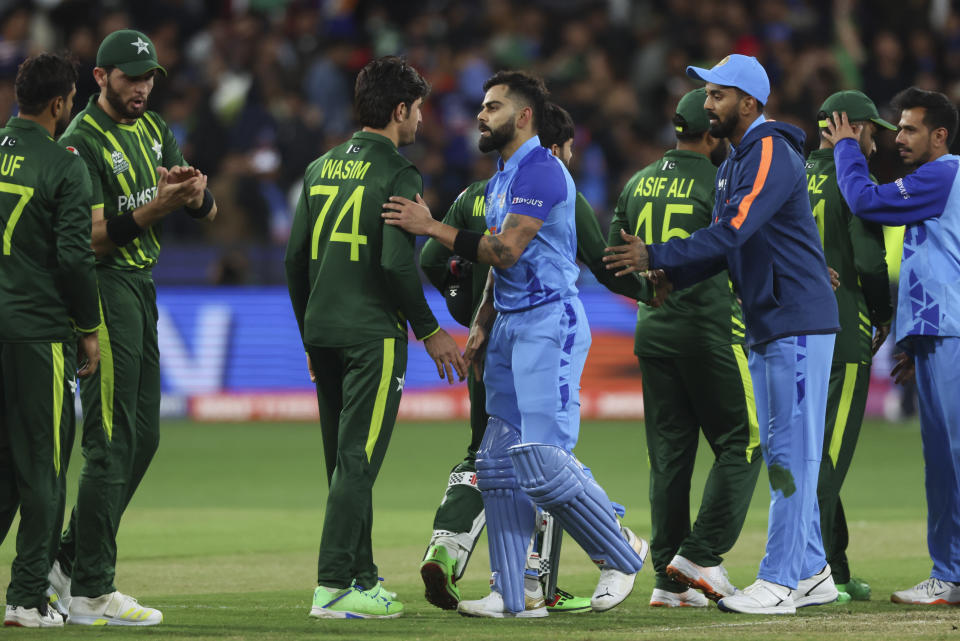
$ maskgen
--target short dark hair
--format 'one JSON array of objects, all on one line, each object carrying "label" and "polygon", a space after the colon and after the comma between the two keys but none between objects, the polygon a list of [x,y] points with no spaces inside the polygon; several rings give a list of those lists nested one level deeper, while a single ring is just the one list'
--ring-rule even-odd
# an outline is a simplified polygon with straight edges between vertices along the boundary
[{"label": "short dark hair", "polygon": [[66,99],[74,88],[78,78],[76,62],[68,56],[49,53],[43,53],[26,59],[19,67],[15,82],[15,93],[20,113],[27,115],[39,115],[54,98],[61,97]]},{"label": "short dark hair", "polygon": [[575,128],[573,119],[565,109],[553,102],[548,102],[544,105],[543,118],[538,130],[541,145],[549,149],[554,143],[560,147],[575,136]]},{"label": "short dark hair", "polygon": [[899,111],[921,107],[925,109],[923,122],[931,131],[942,127],[947,130],[947,146],[952,145],[958,129],[958,110],[951,100],[943,93],[925,90],[912,86],[900,92],[893,98],[892,105]]},{"label": "short dark hair", "polygon": [[430,85],[415,68],[407,64],[405,59],[397,56],[385,56],[373,60],[363,67],[356,79],[354,98],[354,111],[356,119],[361,127],[384,128],[390,123],[391,114],[398,104],[403,103],[409,108],[417,99],[424,98],[430,93]]},{"label": "short dark hair", "polygon": [[497,85],[506,85],[511,98],[519,98],[519,102],[531,108],[533,113],[533,127],[535,131],[539,131],[544,119],[544,109],[549,97],[549,93],[542,79],[523,71],[499,71],[487,80],[483,86],[484,92]]}]

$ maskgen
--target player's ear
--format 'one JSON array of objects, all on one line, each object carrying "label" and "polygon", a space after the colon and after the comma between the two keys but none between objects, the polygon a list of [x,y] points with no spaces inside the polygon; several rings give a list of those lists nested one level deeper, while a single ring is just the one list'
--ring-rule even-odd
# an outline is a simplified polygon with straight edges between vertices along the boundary
[{"label": "player's ear", "polygon": [[394,121],[400,123],[405,121],[408,115],[408,107],[405,103],[401,102],[395,108],[393,112],[393,117]]}]

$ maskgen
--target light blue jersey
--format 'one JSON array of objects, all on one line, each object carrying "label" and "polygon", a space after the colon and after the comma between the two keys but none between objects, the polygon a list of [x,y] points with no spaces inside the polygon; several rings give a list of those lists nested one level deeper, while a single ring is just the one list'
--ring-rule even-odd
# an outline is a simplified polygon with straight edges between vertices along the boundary
[{"label": "light blue jersey", "polygon": [[573,180],[563,163],[548,150],[542,147],[538,136],[534,136],[523,144],[505,164],[501,158],[498,164],[499,170],[488,183],[486,190],[486,224],[491,233],[499,233],[507,213],[530,216],[543,220],[543,225],[513,266],[506,269],[494,268],[494,305],[498,312],[516,312],[577,295],[576,281],[579,275],[576,259],[577,247],[575,217],[576,188]]}]

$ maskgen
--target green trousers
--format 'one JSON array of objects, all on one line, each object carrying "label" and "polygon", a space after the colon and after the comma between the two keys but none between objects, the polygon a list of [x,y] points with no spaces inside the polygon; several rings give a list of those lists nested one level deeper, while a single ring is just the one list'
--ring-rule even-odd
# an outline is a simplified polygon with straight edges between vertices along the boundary
[{"label": "green trousers", "polygon": [[817,490],[820,513],[820,520],[824,549],[836,583],[847,583],[850,579],[850,571],[846,551],[849,540],[847,524],[840,495],[840,490],[851,464],[865,411],[870,377],[870,364],[833,362],[831,369],[828,394],[823,451]]},{"label": "green trousers", "polygon": [[379,573],[373,559],[372,540],[372,489],[384,459],[397,416],[406,371],[407,345],[405,340],[389,338],[344,348],[308,348],[315,376],[325,462],[329,487],[318,559],[318,585],[334,588],[346,588],[354,581],[362,587],[371,588],[377,585]]},{"label": "green trousers", "polygon": [[488,419],[485,409],[485,387],[481,377],[476,377],[471,366],[468,376],[468,390],[471,406],[471,440],[467,449],[467,456],[452,468],[449,483],[443,499],[436,512],[433,527],[434,531],[443,531],[455,533],[465,533],[471,530],[476,519],[484,510],[481,494],[475,483],[469,482],[468,478],[474,476],[476,471],[476,454],[482,440]]},{"label": "green trousers", "polygon": [[84,459],[76,505],[72,511],[68,528],[63,535],[58,559],[64,571],[70,575],[72,596],[94,597],[113,592],[117,553],[116,538],[122,515],[140,483],[158,447],[159,439],[160,378],[157,324],[156,290],[149,273],[131,272],[100,268],[98,276],[104,325],[99,332],[101,360],[97,373],[81,381],[80,387],[83,412],[82,452]]},{"label": "green trousers", "polygon": [[[722,562],[722,555],[731,549],[740,534],[760,470],[761,456],[752,384],[747,366],[746,352],[742,345],[727,345],[688,357],[638,357],[643,383],[646,435],[650,462],[651,546],[657,588],[678,592],[686,589],[666,576],[665,570],[674,555],[678,553],[700,566],[715,566]],[[690,527],[690,487],[701,429],[716,458],[706,481],[697,519]]]},{"label": "green trousers", "polygon": [[11,580],[6,593],[6,604],[38,609],[46,600],[47,579],[63,520],[66,471],[75,432],[74,392],[73,387],[76,369],[76,347],[74,343],[0,343],[0,486],[0,543],[4,540],[18,509],[21,517],[16,542],[16,553],[11,570]]}]

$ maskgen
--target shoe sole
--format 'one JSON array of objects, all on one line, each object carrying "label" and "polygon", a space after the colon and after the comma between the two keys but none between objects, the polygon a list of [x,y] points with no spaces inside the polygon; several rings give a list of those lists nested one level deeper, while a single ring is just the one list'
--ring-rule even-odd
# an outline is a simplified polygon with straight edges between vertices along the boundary
[{"label": "shoe sole", "polygon": [[904,600],[892,595],[890,600],[894,603],[909,605],[939,605],[960,606],[960,601],[951,601],[944,599],[939,599],[931,601],[914,601]]},{"label": "shoe sole", "polygon": [[473,612],[457,608],[457,612],[462,616],[473,618],[494,618],[498,619],[507,618],[539,618],[548,617],[548,610],[544,607],[533,610],[526,610],[517,613],[509,612]]},{"label": "shoe sole", "polygon": [[805,607],[818,606],[822,605],[826,605],[837,602],[839,599],[839,595],[828,600],[818,600],[809,602],[801,600],[795,600],[795,606],[797,609]]},{"label": "shoe sole", "polygon": [[753,609],[753,608],[738,610],[727,607],[721,602],[717,603],[718,609],[723,612],[728,613],[758,614],[762,615],[766,614],[771,615],[792,614],[796,614],[796,608],[790,608],[786,607],[780,608],[775,607],[758,609]]},{"label": "shoe sole", "polygon": [[593,610],[591,605],[586,605],[573,608],[559,608],[547,606],[546,609],[548,613],[555,614],[561,614],[568,613],[572,614],[589,612]]},{"label": "shoe sole", "polygon": [[446,610],[457,610],[460,600],[457,596],[451,593],[448,587],[447,575],[442,566],[427,560],[420,568],[420,572],[425,588],[425,597],[428,602],[437,607]]},{"label": "shoe sole", "polygon": [[683,573],[680,569],[673,565],[668,565],[666,572],[667,576],[673,580],[689,588],[699,590],[709,599],[716,602],[728,595],[722,594],[714,590],[713,586],[701,578],[697,578],[691,577]]},{"label": "shoe sole", "polygon": [[650,607],[655,607],[674,608],[685,607],[689,608],[708,607],[705,605],[697,605],[686,603],[681,603],[675,604],[666,602],[656,601],[651,601],[649,604]]},{"label": "shoe sole", "polygon": [[66,623],[72,625],[101,626],[147,627],[161,624],[162,620],[154,622],[136,621],[131,621],[101,616],[93,616],[71,615]]},{"label": "shoe sole", "polygon": [[351,612],[347,611],[340,611],[328,610],[321,608],[312,608],[308,617],[319,619],[378,619],[397,618],[401,616],[402,611],[391,614],[381,615]]}]

